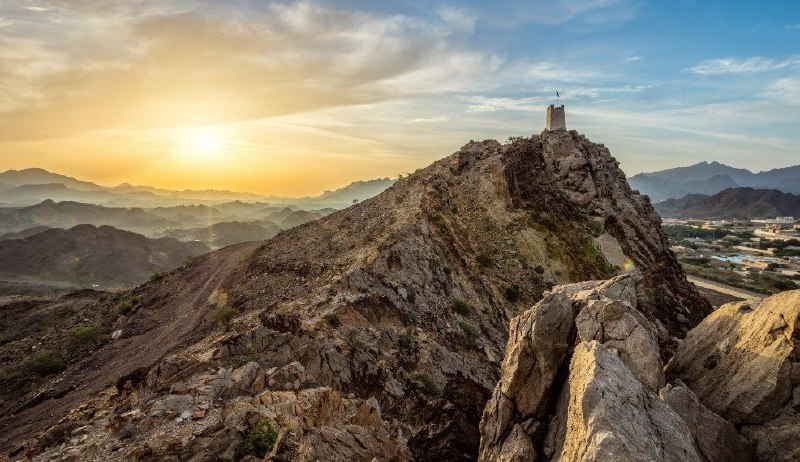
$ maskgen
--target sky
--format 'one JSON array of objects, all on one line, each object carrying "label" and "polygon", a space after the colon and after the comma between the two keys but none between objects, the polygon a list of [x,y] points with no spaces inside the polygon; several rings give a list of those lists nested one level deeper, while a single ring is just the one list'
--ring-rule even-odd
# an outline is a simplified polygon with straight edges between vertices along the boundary
[{"label": "sky", "polygon": [[468,141],[532,135],[544,129],[545,107],[554,102],[557,89],[566,108],[568,126],[609,147],[628,175],[712,160],[757,171],[800,163],[800,12],[796,1],[654,1],[620,0],[483,1],[365,0],[292,1],[0,0],[0,170],[39,167],[107,185],[125,182],[171,188],[214,188],[289,196],[312,195],[359,180],[409,173],[453,152]]}]

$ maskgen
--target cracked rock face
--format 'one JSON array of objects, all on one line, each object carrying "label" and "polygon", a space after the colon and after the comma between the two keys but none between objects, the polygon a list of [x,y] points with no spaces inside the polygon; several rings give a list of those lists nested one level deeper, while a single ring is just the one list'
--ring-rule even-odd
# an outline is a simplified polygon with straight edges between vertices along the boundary
[{"label": "cracked rock face", "polygon": [[740,427],[743,435],[755,449],[759,460],[797,460],[800,455],[800,413],[800,295],[800,291],[796,290],[778,294],[767,298],[757,305],[752,302],[742,302],[726,304],[712,314],[690,332],[667,367],[668,376],[680,379],[696,393],[701,403]]},{"label": "cracked rock face", "polygon": [[543,451],[548,460],[563,461],[592,460],[634,461],[649,460],[696,461],[702,460],[693,442],[688,426],[678,414],[645,387],[632,373],[613,349],[596,341],[581,342],[575,346],[569,368],[568,387],[563,390],[555,417],[551,423]]},{"label": "cracked rock face", "polygon": [[679,382],[666,385],[658,342],[659,328],[637,306],[642,277],[633,273],[604,281],[589,282],[558,287],[535,306],[512,321],[501,377],[485,409],[481,422],[481,442],[479,459],[485,461],[516,461],[547,460],[570,461],[593,460],[636,461],[748,460],[750,454],[733,426],[701,403],[690,389]]}]

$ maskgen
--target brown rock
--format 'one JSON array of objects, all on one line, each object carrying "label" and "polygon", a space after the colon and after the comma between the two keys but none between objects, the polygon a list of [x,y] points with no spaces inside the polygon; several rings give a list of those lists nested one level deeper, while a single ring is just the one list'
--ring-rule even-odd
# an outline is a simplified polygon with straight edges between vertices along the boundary
[{"label": "brown rock", "polygon": [[655,334],[655,328],[646,317],[625,302],[607,299],[605,300],[590,300],[575,319],[580,339],[584,341],[596,340],[607,347],[614,348],[618,351],[620,358],[628,367],[638,380],[652,391],[658,391],[664,384],[663,366],[660,359],[659,349]]},{"label": "brown rock", "polygon": [[792,390],[791,377],[792,365],[789,358],[794,348],[796,331],[800,317],[800,289],[768,297],[752,310],[747,302],[730,303],[721,307],[688,333],[667,367],[667,376],[681,379],[693,390],[704,405],[733,423],[763,423],[776,417],[783,406],[790,401]]},{"label": "brown rock", "polygon": [[688,427],[678,414],[642,385],[613,351],[596,341],[579,343],[575,348],[570,365],[568,388],[562,392],[556,416],[551,424],[544,452],[552,460],[575,461],[583,460],[634,461],[698,461],[702,460],[695,447]]},{"label": "brown rock", "polygon": [[704,460],[724,462],[746,462],[752,459],[751,450],[744,443],[734,427],[728,422],[702,405],[692,391],[682,384],[674,385],[668,385],[660,391],[660,398],[686,422],[695,444]]}]

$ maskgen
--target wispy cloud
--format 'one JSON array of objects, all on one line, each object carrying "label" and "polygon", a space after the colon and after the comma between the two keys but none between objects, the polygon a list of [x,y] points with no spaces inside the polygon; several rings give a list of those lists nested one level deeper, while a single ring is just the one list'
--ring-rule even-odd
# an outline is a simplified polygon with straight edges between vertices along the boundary
[{"label": "wispy cloud", "polygon": [[800,57],[793,56],[782,60],[779,60],[756,56],[757,57],[739,58],[734,57],[714,59],[703,61],[687,70],[697,74],[706,74],[710,75],[731,74],[761,72],[772,71],[800,66]]},{"label": "wispy cloud", "polygon": [[800,30],[800,23],[796,23],[798,24],[789,24],[785,26],[786,29],[793,30]]},{"label": "wispy cloud", "polygon": [[419,118],[415,118],[408,121],[410,123],[439,123],[448,122],[451,118],[444,116],[434,116],[436,117]]},{"label": "wispy cloud", "polygon": [[512,1],[486,3],[486,6],[474,8],[475,15],[484,21],[496,27],[512,27],[528,23],[550,25],[560,25],[573,22],[591,26],[619,23],[633,19],[638,13],[640,6],[640,2],[636,0],[510,0]]},{"label": "wispy cloud", "polygon": [[542,111],[541,107],[546,101],[545,97],[514,98],[510,97],[478,97],[469,98],[473,104],[467,107],[466,112],[474,114],[479,113],[493,112],[502,110],[513,111]]},{"label": "wispy cloud", "polygon": [[776,80],[775,82],[770,85],[767,91],[767,95],[778,101],[783,103],[800,107],[800,77],[790,77]]}]

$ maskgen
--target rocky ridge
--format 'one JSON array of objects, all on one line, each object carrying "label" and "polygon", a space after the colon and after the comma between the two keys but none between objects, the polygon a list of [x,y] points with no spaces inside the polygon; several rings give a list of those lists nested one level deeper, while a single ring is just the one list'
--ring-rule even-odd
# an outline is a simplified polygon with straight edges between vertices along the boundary
[{"label": "rocky ridge", "polygon": [[501,376],[484,411],[481,423],[480,461],[570,460],[661,461],[788,461],[800,458],[800,444],[795,437],[800,430],[800,365],[799,361],[800,291],[785,292],[756,303],[752,301],[726,304],[689,332],[665,368],[660,358],[657,327],[638,310],[638,292],[642,289],[640,276],[634,273],[602,281],[581,283],[557,287],[535,306],[512,321]]},{"label": "rocky ridge", "polygon": [[[654,368],[677,347],[677,339],[710,311],[710,306],[685,279],[660,228],[660,221],[646,197],[633,193],[609,150],[572,131],[554,131],[504,144],[495,141],[469,142],[458,152],[401,180],[379,196],[275,236],[260,246],[233,246],[201,257],[176,271],[133,290],[134,309],[103,326],[119,335],[99,341],[92,352],[54,377],[29,378],[53,399],[38,401],[32,396],[3,396],[16,403],[14,415],[0,420],[0,445],[15,457],[39,460],[105,458],[205,460],[214,457],[236,458],[244,435],[266,419],[280,432],[271,457],[275,460],[443,460],[472,460],[479,454],[479,418],[493,386],[509,367],[501,368],[510,320],[538,301],[552,285],[607,278],[622,271],[612,254],[629,260],[641,273],[624,293],[631,309],[620,304],[604,305],[583,322],[587,339],[583,363],[610,356],[600,348],[637,348],[648,355],[631,354],[618,365],[617,381],[643,380],[633,396],[646,397],[665,381]],[[605,318],[621,317],[637,332],[633,340],[596,332]],[[527,403],[539,420],[554,406],[569,408],[573,403],[552,400],[545,385],[540,403]],[[542,424],[536,438],[551,441],[552,450],[581,451],[564,443],[558,424],[546,435]],[[234,309],[233,330],[214,324],[210,314]],[[663,409],[665,429],[683,431],[674,415]],[[117,309],[110,301],[100,301],[90,308],[101,313]],[[554,358],[570,349],[570,331]],[[56,348],[45,335],[38,348]],[[570,296],[552,291],[544,300]],[[585,374],[584,381],[591,384],[599,374]]]}]

